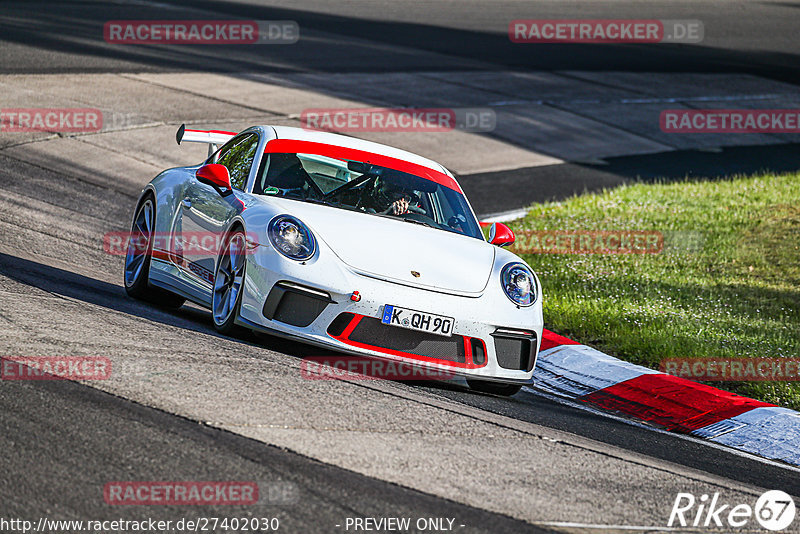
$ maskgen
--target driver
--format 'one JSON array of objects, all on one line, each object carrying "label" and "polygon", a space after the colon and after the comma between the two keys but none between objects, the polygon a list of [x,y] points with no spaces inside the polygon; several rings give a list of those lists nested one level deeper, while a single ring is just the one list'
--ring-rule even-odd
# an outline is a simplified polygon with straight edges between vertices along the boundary
[{"label": "driver", "polygon": [[405,196],[393,202],[390,206],[391,213],[394,215],[400,215],[404,214],[409,213],[410,202],[410,198]]},{"label": "driver", "polygon": [[402,215],[420,209],[415,200],[419,198],[415,192],[399,181],[389,180],[382,178],[378,186],[374,196],[376,203],[376,209],[379,213],[397,215]]}]

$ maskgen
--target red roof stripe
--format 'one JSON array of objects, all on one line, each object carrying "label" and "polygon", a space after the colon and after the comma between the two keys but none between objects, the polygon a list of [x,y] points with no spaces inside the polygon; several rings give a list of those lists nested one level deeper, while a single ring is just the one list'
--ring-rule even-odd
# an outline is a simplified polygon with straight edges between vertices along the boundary
[{"label": "red roof stripe", "polygon": [[317,142],[296,140],[276,139],[268,142],[265,149],[265,153],[303,153],[350,160],[366,162],[415,175],[432,181],[462,194],[464,194],[457,182],[451,177],[444,173],[419,164],[396,158],[365,151]]}]

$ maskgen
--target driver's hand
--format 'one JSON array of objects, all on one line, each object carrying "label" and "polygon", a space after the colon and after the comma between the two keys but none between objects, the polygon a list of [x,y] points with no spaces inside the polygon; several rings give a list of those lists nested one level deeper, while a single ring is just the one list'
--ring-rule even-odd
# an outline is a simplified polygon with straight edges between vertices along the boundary
[{"label": "driver's hand", "polygon": [[402,198],[395,201],[391,204],[391,210],[394,215],[401,215],[409,212],[409,202],[406,198]]}]

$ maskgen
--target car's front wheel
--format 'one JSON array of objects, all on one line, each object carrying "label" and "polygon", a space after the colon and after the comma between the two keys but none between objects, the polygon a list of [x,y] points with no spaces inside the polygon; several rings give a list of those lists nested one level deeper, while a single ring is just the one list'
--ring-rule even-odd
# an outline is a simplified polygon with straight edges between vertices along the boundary
[{"label": "car's front wheel", "polygon": [[474,379],[467,379],[467,382],[470,388],[475,391],[502,396],[511,396],[519,392],[522,386],[517,384],[511,384],[494,382]]},{"label": "car's front wheel", "polygon": [[127,294],[132,297],[150,302],[163,307],[177,309],[185,302],[184,298],[159,288],[151,287],[149,283],[149,275],[155,231],[155,205],[153,196],[149,194],[139,203],[132,225],[127,247],[124,269],[124,284]]},{"label": "car's front wheel", "polygon": [[212,312],[214,324],[217,331],[224,334],[229,334],[235,330],[235,321],[241,301],[246,263],[246,245],[245,234],[241,229],[237,228],[226,237],[217,262],[214,279],[212,302]]}]

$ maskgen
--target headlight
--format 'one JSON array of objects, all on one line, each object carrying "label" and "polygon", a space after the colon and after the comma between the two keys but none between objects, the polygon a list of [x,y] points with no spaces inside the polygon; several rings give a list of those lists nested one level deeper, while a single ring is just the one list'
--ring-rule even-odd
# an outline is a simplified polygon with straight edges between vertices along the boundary
[{"label": "headlight", "polygon": [[294,260],[303,261],[312,257],[316,248],[315,238],[311,232],[302,222],[295,218],[287,215],[281,215],[272,219],[268,226],[268,235],[271,242],[276,249],[282,254]]},{"label": "headlight", "polygon": [[501,273],[501,283],[505,293],[511,301],[520,306],[530,306],[535,302],[537,297],[536,290],[536,283],[535,278],[531,270],[526,266],[520,263],[513,263],[505,266]]}]

